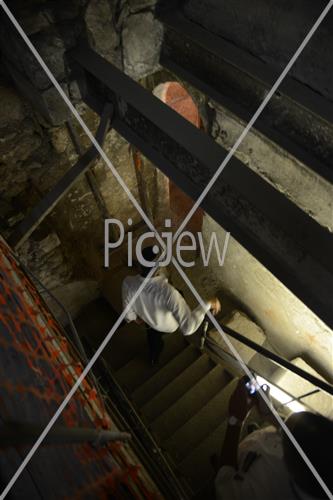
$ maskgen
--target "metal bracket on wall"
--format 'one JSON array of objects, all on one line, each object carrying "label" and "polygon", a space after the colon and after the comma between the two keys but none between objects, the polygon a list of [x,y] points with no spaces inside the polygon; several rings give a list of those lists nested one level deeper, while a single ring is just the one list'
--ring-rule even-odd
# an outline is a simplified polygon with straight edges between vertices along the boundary
[{"label": "metal bracket on wall", "polygon": [[[8,243],[16,249],[26,241],[26,240],[44,219],[54,208],[62,197],[66,194],[80,175],[87,171],[91,164],[99,158],[99,154],[94,145],[92,145],[87,150],[61,179],[57,183],[32,209],[11,235],[8,239]],[[113,105],[108,102],[104,102],[100,113],[101,117],[95,137],[97,142],[102,146],[104,142],[106,134],[110,128],[113,115]]]},{"label": "metal bracket on wall", "polygon": [[[96,203],[100,211],[103,218],[106,219],[110,217],[107,207],[101,193],[95,176],[94,169],[94,164],[92,164],[89,169],[86,170],[85,175],[88,184],[94,197]],[[72,143],[79,157],[83,156],[84,152],[80,142],[80,138],[73,124],[72,119],[69,119],[66,124],[67,126]]]},{"label": "metal bracket on wall", "polygon": [[[333,316],[330,298],[333,294],[333,263],[331,257],[333,253],[333,235],[240,160],[233,157],[202,203],[202,208],[226,230],[312,310],[328,324],[333,326]],[[83,100],[100,115],[106,98],[114,104],[113,128],[169,177],[190,197],[197,199],[225,157],[228,152],[203,131],[199,130],[141,86],[132,80],[90,48],[85,46],[74,49],[69,55],[76,72]]]}]

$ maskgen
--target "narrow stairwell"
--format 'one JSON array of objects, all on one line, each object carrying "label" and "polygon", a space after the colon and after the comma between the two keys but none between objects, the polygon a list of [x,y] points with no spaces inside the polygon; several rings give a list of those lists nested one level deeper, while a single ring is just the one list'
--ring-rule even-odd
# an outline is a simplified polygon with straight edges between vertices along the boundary
[{"label": "narrow stairwell", "polygon": [[[191,498],[211,498],[214,474],[209,458],[220,450],[225,431],[228,402],[237,380],[227,369],[217,364],[198,348],[179,333],[165,335],[165,347],[158,366],[153,367],[149,364],[145,329],[132,324],[124,324],[114,335],[103,354],[104,360],[118,383],[122,388],[163,452],[178,478],[192,491]],[[110,329],[117,315],[106,301],[101,299],[91,304],[77,320],[77,325],[86,342],[95,350]]]},{"label": "narrow stairwell", "polygon": [[[206,499],[213,498],[214,472],[211,462],[211,455],[220,452],[226,427],[227,411],[230,396],[237,382],[237,378],[232,372],[233,368],[217,364],[204,352],[198,348],[200,333],[185,338],[178,332],[164,336],[165,347],[157,366],[151,366],[149,361],[145,327],[124,323],[115,333],[102,355],[104,362],[124,392],[142,421],[163,453],[173,471],[185,487],[185,491],[190,491],[189,498]],[[102,298],[88,305],[75,322],[85,344],[94,352],[110,330],[122,310],[121,297],[121,284],[127,274],[136,273],[135,269],[128,269],[124,263],[126,259],[126,249],[112,254],[111,269],[106,272]]]}]

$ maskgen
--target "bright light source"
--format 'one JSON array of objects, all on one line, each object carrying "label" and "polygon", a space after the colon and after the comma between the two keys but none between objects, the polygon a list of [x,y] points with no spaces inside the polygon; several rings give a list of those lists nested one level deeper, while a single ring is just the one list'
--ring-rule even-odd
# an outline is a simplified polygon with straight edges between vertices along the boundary
[{"label": "bright light source", "polygon": [[294,413],[300,412],[302,411],[306,411],[305,407],[297,401],[291,401],[291,396],[279,388],[260,376],[256,376],[256,379],[260,386],[266,384],[270,389],[270,395],[275,399],[290,409]]}]

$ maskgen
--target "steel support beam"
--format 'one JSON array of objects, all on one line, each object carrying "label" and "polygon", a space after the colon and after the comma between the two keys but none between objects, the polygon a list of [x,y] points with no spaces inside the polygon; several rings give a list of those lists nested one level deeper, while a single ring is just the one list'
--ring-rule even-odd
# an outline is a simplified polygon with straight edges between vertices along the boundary
[{"label": "steel support beam", "polygon": [[[50,445],[86,443],[91,443],[96,446],[101,446],[109,442],[120,441],[127,441],[131,439],[131,435],[126,432],[104,430],[104,429],[73,427],[54,426],[47,435],[43,442],[43,446]],[[44,426],[35,424],[14,421],[16,422],[7,422],[0,427],[0,448],[19,446],[25,446],[29,444],[33,444],[38,438],[44,429]]]},{"label": "steel support beam", "polygon": [[[269,350],[241,334],[231,329],[225,325],[221,324],[223,331],[229,336],[241,343],[250,347],[253,351],[270,360],[291,372],[294,373],[303,379],[308,381],[316,387],[333,396],[333,385],[300,368],[288,360]],[[211,338],[207,336],[207,342],[213,346],[222,348]],[[215,328],[213,324],[211,328]]]},{"label": "steel support beam", "polygon": [[[324,321],[333,326],[331,299],[333,295],[333,263],[331,257],[333,253],[333,238],[331,234],[238,159],[233,158],[202,204],[203,208],[261,262],[296,295]],[[175,112],[88,47],[80,47],[70,53],[73,73],[80,86],[83,100],[100,115],[106,99],[114,103],[114,113],[113,128],[136,147],[193,199],[197,198],[227,154],[225,150],[201,130],[197,129]]]},{"label": "steel support beam", "polygon": [[[250,119],[265,95],[278,78],[279,72],[251,54],[189,20],[179,11],[168,8],[160,12],[159,18],[166,27],[161,56],[161,64],[178,76],[203,92],[247,123]],[[326,138],[333,134],[328,131],[333,129],[333,103],[310,88],[291,77],[286,77],[280,88],[277,95],[272,98],[265,111],[256,122],[255,128],[327,180],[333,182],[333,171],[332,166],[333,150],[323,153],[323,145],[320,137]],[[304,122],[311,123],[315,131],[313,136],[304,133]],[[327,130],[325,135],[322,130]]]},{"label": "steel support beam", "polygon": [[[8,239],[8,242],[12,247],[17,248],[29,237],[36,228],[53,209],[62,197],[67,193],[79,176],[85,172],[91,165],[94,161],[98,159],[99,154],[93,144],[78,160],[74,166],[70,168],[58,182],[33,208],[18,226]],[[113,112],[113,105],[107,102],[101,111],[101,119],[95,136],[98,143],[102,146],[106,135],[109,129]]]}]

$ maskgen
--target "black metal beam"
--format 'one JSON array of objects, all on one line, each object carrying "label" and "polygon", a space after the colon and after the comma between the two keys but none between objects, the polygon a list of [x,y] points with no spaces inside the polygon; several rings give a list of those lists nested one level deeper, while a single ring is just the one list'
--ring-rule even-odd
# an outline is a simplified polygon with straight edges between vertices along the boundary
[{"label": "black metal beam", "polygon": [[[328,324],[333,325],[331,298],[333,294],[333,265],[331,257],[333,253],[333,239],[331,234],[263,179],[236,158],[232,159],[202,204],[203,208],[259,260],[295,294]],[[100,114],[106,99],[113,102],[115,109],[113,127],[132,144],[136,147],[193,199],[197,199],[201,192],[225,157],[227,152],[202,131],[197,129],[175,112],[88,47],[81,47],[71,52],[72,63],[85,102]]]},{"label": "black metal beam", "polygon": [[[246,345],[261,355],[277,364],[301,377],[328,394],[333,395],[333,385],[323,380],[300,368],[291,362],[267,349],[261,345],[224,325],[221,325],[224,332],[229,336]],[[207,342],[222,349],[222,347],[209,336],[207,338]],[[213,328],[215,328],[213,324]]]},{"label": "black metal beam", "polygon": [[[8,239],[8,243],[15,248],[19,247],[31,234],[42,221],[52,210],[63,196],[68,192],[78,177],[86,171],[90,167],[91,163],[99,157],[99,153],[93,144],[78,160],[74,166],[67,172],[64,175],[57,183],[33,208],[13,232]],[[101,119],[95,137],[97,142],[102,146],[107,132],[110,128],[110,124],[113,112],[113,104],[106,103],[101,111]]]},{"label": "black metal beam", "polygon": [[[94,173],[94,168],[92,164],[90,169],[85,170],[85,176],[88,184],[95,200],[97,206],[101,214],[104,219],[110,218],[110,214],[108,210],[100,190]],[[79,136],[74,127],[71,119],[67,121],[67,126],[69,134],[71,138],[72,143],[75,149],[78,156],[82,156],[84,153],[83,147],[81,145]]]},{"label": "black metal beam", "polygon": [[[246,122],[250,120],[265,94],[277,80],[279,72],[251,54],[189,20],[179,11],[167,9],[158,16],[165,26],[165,33],[161,55],[161,64],[178,76],[197,88]],[[333,117],[333,103],[305,85],[291,77],[287,76],[279,89],[278,94],[272,98],[265,111],[259,118],[254,127],[262,133],[327,180],[333,183],[332,152],[323,153],[322,146],[317,136],[327,126],[332,127]],[[319,133],[305,134],[303,127],[305,119],[318,127]],[[286,125],[285,115],[288,121]]]}]

